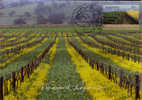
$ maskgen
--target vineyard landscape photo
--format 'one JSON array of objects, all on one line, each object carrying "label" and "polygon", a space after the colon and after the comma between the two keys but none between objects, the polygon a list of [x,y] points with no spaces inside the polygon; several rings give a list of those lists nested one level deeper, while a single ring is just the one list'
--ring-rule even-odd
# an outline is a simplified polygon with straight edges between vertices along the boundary
[{"label": "vineyard landscape photo", "polygon": [[142,100],[142,48],[142,1],[133,2],[129,1],[124,2],[118,1],[76,1],[34,0],[15,0],[11,1],[5,0],[0,0],[0,100]]}]

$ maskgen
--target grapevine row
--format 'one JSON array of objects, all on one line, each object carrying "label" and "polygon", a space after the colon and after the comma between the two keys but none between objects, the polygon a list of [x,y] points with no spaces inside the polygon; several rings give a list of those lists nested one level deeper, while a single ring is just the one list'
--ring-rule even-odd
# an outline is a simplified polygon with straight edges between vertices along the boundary
[{"label": "grapevine row", "polygon": [[1,76],[0,79],[0,100],[2,100],[5,98],[3,97],[9,94],[11,90],[14,90],[15,92],[16,88],[18,88],[21,83],[25,81],[24,80],[27,78],[30,78],[30,76],[39,65],[41,62],[41,61],[49,51],[51,48],[55,43],[55,41],[51,42],[53,43],[50,43],[48,47],[44,50],[40,56],[36,58],[31,61],[26,65],[22,67],[17,71],[15,71],[11,73],[7,76],[5,77]]},{"label": "grapevine row", "polygon": [[[97,60],[97,59],[90,57],[84,53],[81,49],[69,40],[68,39],[69,44],[85,59],[89,64],[92,68],[93,70],[95,66],[95,69],[99,71],[110,80],[114,82],[119,85],[119,86],[124,88],[128,90],[128,93],[129,91],[132,96],[133,87],[135,90],[135,96],[136,100],[140,98],[140,81],[139,74],[135,72],[133,72],[121,67],[122,68],[115,66],[110,66],[112,65],[107,66],[103,63],[102,62]],[[119,81],[118,79],[119,77]],[[133,82],[132,80],[133,78]]]},{"label": "grapevine row", "polygon": [[140,63],[141,62],[141,58],[142,57],[138,56],[131,54],[123,52],[119,50],[116,50],[111,48],[107,48],[103,46],[101,46],[97,44],[96,44],[93,42],[89,42],[85,41],[82,37],[81,39],[81,36],[79,36],[82,41],[87,44],[93,47],[95,47],[103,50],[104,53],[109,53],[114,55],[114,54],[118,56],[122,56],[120,57],[125,58],[128,60],[132,59],[135,63],[136,62]]},{"label": "grapevine row", "polygon": [[41,42],[45,37],[42,37],[41,39],[28,44],[26,44],[22,46],[18,46],[14,48],[8,49],[2,52],[0,52],[0,55],[12,53],[13,51],[13,53],[18,52],[23,49],[29,47],[30,47],[36,44]]},{"label": "grapevine row", "polygon": [[142,48],[142,46],[129,43],[127,43],[118,39],[111,37],[107,35],[105,35],[108,39],[118,44],[121,44],[126,45],[131,47],[132,46],[138,48]]},{"label": "grapevine row", "polygon": [[107,45],[113,48],[118,49],[119,49],[130,52],[131,53],[140,54],[141,56],[142,52],[138,49],[134,49],[123,46],[122,46],[112,43],[98,39],[96,36],[92,35],[89,35],[92,37],[98,42],[102,44],[103,45]]},{"label": "grapevine row", "polygon": [[112,35],[117,36],[124,39],[129,41],[134,44],[139,45],[141,45],[142,43],[142,42],[135,40],[132,39],[118,34],[112,33],[111,32]]}]

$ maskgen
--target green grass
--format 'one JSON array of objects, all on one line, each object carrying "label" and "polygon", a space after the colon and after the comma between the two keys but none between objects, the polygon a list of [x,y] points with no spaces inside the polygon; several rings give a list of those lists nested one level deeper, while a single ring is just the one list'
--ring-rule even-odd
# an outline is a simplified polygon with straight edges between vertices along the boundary
[{"label": "green grass", "polygon": [[140,30],[142,33],[142,24],[140,24]]},{"label": "green grass", "polygon": [[[73,26],[51,26],[53,27],[49,26],[50,27],[44,26],[40,26],[30,27],[26,26],[20,27],[21,26],[17,27],[2,27],[0,28],[0,32],[5,33],[12,33],[16,32],[15,33],[19,32],[20,34],[20,32],[33,33],[40,33],[55,32],[62,32],[71,33],[69,32],[73,33],[78,32],[85,33],[89,32],[90,33],[95,33],[95,31],[93,29],[92,31],[90,30],[95,28],[91,27],[92,28],[87,27],[81,27],[77,26],[79,27],[75,26],[77,27]],[[109,32],[113,33],[111,32],[115,33],[122,32],[122,33],[129,32],[141,32],[142,28],[142,25],[140,25],[140,30],[130,30],[132,29],[128,30],[122,30],[124,29],[120,30],[102,30],[102,32],[109,33]]]},{"label": "green grass", "polygon": [[121,32],[119,33],[131,32],[141,32],[141,30],[125,30],[121,29],[123,30],[104,30],[103,32],[107,33],[111,32],[112,33],[116,33]]},{"label": "green grass", "polygon": [[[75,69],[75,65],[71,62],[71,58],[69,54],[66,49],[65,44],[64,38],[61,37],[59,41],[59,45],[58,43],[57,48],[56,54],[53,60],[53,62],[49,71],[49,73],[47,77],[47,83],[42,91],[41,95],[39,97],[38,95],[38,100],[90,100],[91,97],[88,94],[85,90],[73,90],[77,87],[84,87],[84,84],[81,79],[79,74],[77,73]],[[59,87],[66,88],[64,89],[59,89],[53,90],[50,88],[54,88]],[[45,87],[49,88],[51,89],[45,89]]]},{"label": "green grass", "polygon": [[64,26],[66,27],[61,26],[47,27],[48,26],[40,27],[38,26],[34,28],[35,27],[30,27],[24,26],[26,27],[11,27],[1,28],[0,32],[1,31],[2,32],[38,32],[42,33],[53,32],[75,32],[75,31],[74,27],[70,26]]},{"label": "green grass", "polygon": [[104,17],[103,22],[105,23],[109,23],[110,21],[108,20],[112,19],[110,20],[115,20],[115,23],[119,23],[118,24],[122,22],[122,18],[121,14],[125,13],[123,12],[117,11],[114,11],[110,12],[104,12],[103,15],[103,19]]}]

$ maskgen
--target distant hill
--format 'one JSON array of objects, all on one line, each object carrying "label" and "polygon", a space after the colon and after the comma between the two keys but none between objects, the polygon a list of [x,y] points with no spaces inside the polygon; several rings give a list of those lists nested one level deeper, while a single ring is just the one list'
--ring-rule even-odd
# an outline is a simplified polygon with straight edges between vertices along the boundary
[{"label": "distant hill", "polygon": [[[37,22],[38,20],[42,22],[41,24],[45,24],[45,22],[48,23],[52,23],[54,20],[54,18],[57,22],[61,22],[62,18],[64,18],[65,21],[63,22],[67,23],[70,22],[71,16],[73,15],[71,15],[73,11],[74,5],[70,5],[69,3],[63,3],[47,2],[43,2],[45,3],[39,2],[41,3],[34,3],[21,6],[15,7],[10,8],[0,9],[0,25],[11,25],[15,24],[15,21],[18,20],[17,22],[22,23],[20,22],[25,22],[27,24],[40,24]],[[23,20],[24,21],[20,21],[19,19]],[[52,22],[50,22],[51,20]],[[59,24],[61,23],[57,23]],[[58,18],[55,18],[56,17]],[[61,19],[58,19],[59,18]]]},{"label": "distant hill", "polygon": [[[0,10],[1,15],[0,16],[0,25],[7,25],[24,24],[31,24],[29,25],[38,24],[69,24],[73,23],[71,21],[72,15],[74,10],[84,4],[89,3],[87,2],[83,2],[77,1],[79,2],[73,2],[59,1],[51,0],[51,2],[41,2],[28,4],[21,6],[12,7],[3,9]],[[91,2],[90,3],[91,5]]]},{"label": "distant hill", "polygon": [[[39,2],[37,4],[37,1],[42,1],[40,0],[29,0],[27,1],[31,1],[26,4],[20,6],[16,6],[19,1],[21,0],[12,0],[8,3],[9,0],[5,0],[3,1],[7,4],[4,5],[11,5],[12,3],[12,7],[8,6],[6,8],[2,9],[0,9],[0,25],[7,25],[24,24],[30,24],[28,25],[37,24],[49,24],[54,23],[59,24],[66,23],[70,23],[73,11],[77,6],[81,4],[81,2],[76,3],[66,2],[60,2],[62,1],[55,2],[55,0],[48,0],[48,2],[43,2],[45,3]],[[124,12],[122,13],[126,16],[124,17],[120,16],[123,14],[119,11],[118,11],[114,14],[111,13],[106,11],[105,13],[104,11],[104,16],[106,16],[104,19],[104,23],[108,23],[106,24],[113,23],[128,23],[126,24],[136,23],[139,21],[133,17],[132,13],[127,14],[129,13]],[[110,18],[110,17],[114,17],[115,18]],[[45,1],[47,0],[42,0]],[[122,20],[123,18],[123,22]]]},{"label": "distant hill", "polygon": [[[32,24],[34,22],[35,18],[34,10],[36,6],[36,4],[31,4],[33,5],[26,5],[22,7],[10,8],[8,8],[0,10],[1,13],[3,13],[0,17],[0,24],[3,25],[10,25],[15,24],[13,23],[14,21],[15,20],[19,18],[23,18],[24,17],[24,13],[27,12],[29,12],[32,16],[28,18],[26,18],[27,23]],[[11,13],[14,12],[13,14]]]}]

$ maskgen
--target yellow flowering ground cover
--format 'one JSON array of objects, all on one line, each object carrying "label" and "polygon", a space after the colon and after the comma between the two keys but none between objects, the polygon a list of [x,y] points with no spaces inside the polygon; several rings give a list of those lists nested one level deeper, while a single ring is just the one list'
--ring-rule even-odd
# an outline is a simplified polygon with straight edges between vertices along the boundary
[{"label": "yellow flowering ground cover", "polygon": [[[122,36],[124,36],[132,39],[133,40],[139,41],[142,42],[141,37],[141,33],[137,34],[139,33],[135,34],[127,35],[120,33],[116,33]],[[129,41],[128,41],[128,42],[132,43]],[[127,40],[126,39],[126,41],[127,41]]]},{"label": "yellow flowering ground cover", "polygon": [[[8,40],[2,39],[5,40],[4,43],[8,43],[12,40],[17,40],[17,36],[7,35],[4,36],[11,36],[11,38],[6,39]],[[21,37],[25,35],[23,34],[22,32],[20,35]],[[19,40],[21,39],[20,37]],[[11,32],[11,34],[12,34],[12,33]]]},{"label": "yellow flowering ground cover", "polygon": [[13,38],[9,38],[8,41],[15,40],[16,40],[16,37],[11,37]]},{"label": "yellow flowering ground cover", "polygon": [[141,68],[142,64],[142,63],[137,63],[136,61],[136,63],[131,60],[127,60],[122,58],[122,57],[116,55],[112,55],[108,53],[107,54],[103,53],[101,49],[95,48],[88,45],[84,43],[78,38],[77,38],[81,43],[81,45],[87,48],[95,53],[104,57],[110,60],[116,64],[117,64],[123,67],[133,71],[134,72],[142,72]]},{"label": "yellow flowering ground cover", "polygon": [[123,88],[121,88],[116,84],[112,82],[103,76],[102,74],[95,70],[91,68],[87,62],[77,53],[73,47],[71,47],[67,42],[66,44],[67,50],[69,53],[74,64],[76,64],[76,68],[77,72],[81,75],[80,76],[84,82],[85,84],[85,86],[87,90],[90,94],[92,96],[93,100],[134,100],[134,97],[129,96],[128,91]]},{"label": "yellow flowering ground cover", "polygon": [[[16,89],[16,92],[14,92],[12,91],[9,95],[4,97],[5,99],[6,100],[36,100],[36,98],[39,94],[40,95],[42,87],[42,85],[46,82],[48,73],[50,68],[50,65],[46,63],[41,63],[38,67],[30,77],[30,78],[25,80],[20,87],[21,88]],[[58,39],[57,38],[56,42],[47,54],[46,56],[50,54],[50,59],[49,57],[50,63],[51,64],[56,52],[56,47],[58,43]]]},{"label": "yellow flowering ground cover", "polygon": [[[2,52],[8,49],[15,48],[15,47],[24,45],[30,43],[35,42],[33,41],[37,40],[37,37],[33,37],[35,38],[30,38],[32,39],[26,42],[22,43],[16,45],[10,46],[0,49],[0,52]],[[21,40],[19,41],[24,40],[26,39],[26,37],[23,37],[19,39]],[[7,44],[9,43],[2,43],[2,45]],[[30,37],[33,36],[33,34],[31,35],[32,34],[29,35]]]},{"label": "yellow flowering ground cover", "polygon": [[[27,38],[25,37],[23,37],[19,39],[13,42],[18,42],[23,41]],[[9,42],[5,41],[7,42],[3,43],[0,44],[4,45],[9,45],[13,43]]]},{"label": "yellow flowering ground cover", "polygon": [[7,96],[5,96],[5,100],[36,100],[36,95],[37,97],[40,93],[40,89],[42,88],[42,84],[45,82],[46,76],[48,72],[49,68],[49,64],[43,63],[42,62],[39,66],[34,72],[31,76],[30,79],[25,80],[24,83],[23,82],[20,88],[16,90],[16,94],[12,92]]},{"label": "yellow flowering ground cover", "polygon": [[12,35],[16,36],[19,36],[19,34],[22,36],[26,34],[25,32],[7,32],[2,35],[7,36],[14,36]]},{"label": "yellow flowering ground cover", "polygon": [[63,33],[63,37],[67,37],[67,33]]},{"label": "yellow flowering ground cover", "polygon": [[51,64],[56,53],[56,48],[59,41],[59,38],[56,39],[56,44],[54,44],[54,46],[50,49],[48,54],[49,56],[49,64]]},{"label": "yellow flowering ground cover", "polygon": [[140,19],[139,18],[139,11],[137,10],[130,10],[126,11],[127,14],[136,20]]},{"label": "yellow flowering ground cover", "polygon": [[[9,39],[14,38],[12,37],[6,40],[4,40],[3,42],[0,43],[0,44],[5,45],[5,44],[11,44],[16,42],[21,41],[27,38],[26,36],[26,34],[23,33],[20,34],[20,39],[19,36],[16,37],[16,40],[11,42]],[[36,34],[29,34],[28,37],[37,36]],[[9,36],[11,36],[9,35]],[[11,33],[12,34],[12,33]],[[15,37],[15,36],[14,37]]]},{"label": "yellow flowering ground cover", "polygon": [[[87,36],[89,37],[87,38],[91,40],[98,45],[101,45],[107,48],[112,48],[112,50],[115,50],[115,48],[110,47],[112,46],[104,45],[102,44],[93,39],[91,36]],[[129,53],[127,54],[132,54],[138,56],[142,56],[138,54],[130,53],[130,52],[119,49],[116,49],[122,52]]]},{"label": "yellow flowering ground cover", "polygon": [[[107,48],[111,48],[113,49],[111,50],[115,50],[115,48],[113,48],[112,47],[108,45],[104,45],[100,43],[95,40],[90,36],[87,37],[95,43],[99,45],[101,45]],[[132,54],[138,56],[142,56],[142,55],[133,53],[131,51],[131,53],[127,51],[120,49],[116,49],[122,52],[129,53],[127,54]],[[112,41],[111,43],[113,43]],[[102,37],[103,37],[103,36],[102,35]],[[105,38],[104,39],[105,41]],[[131,46],[131,48],[132,48],[132,47]]]},{"label": "yellow flowering ground cover", "polygon": [[[109,34],[108,36],[112,37],[116,39],[118,39],[122,41],[130,44],[130,42],[120,37],[113,35]],[[114,43],[114,42],[110,40],[106,37],[103,35],[96,35],[97,37],[102,38],[108,41],[108,40]]]},{"label": "yellow flowering ground cover", "polygon": [[0,40],[4,40],[4,37],[0,37]]},{"label": "yellow flowering ground cover", "polygon": [[47,41],[47,38],[44,39],[44,41],[43,39],[41,43],[37,43],[37,44],[29,48],[26,48],[21,51],[20,54],[17,54],[13,56],[9,59],[3,63],[0,63],[0,67],[3,68],[8,64],[15,60],[19,57],[29,52],[34,50],[35,49],[39,47],[45,42]]},{"label": "yellow flowering ground cover", "polygon": [[[7,49],[10,49],[18,46],[16,45],[8,47],[2,49],[1,51],[3,51]],[[28,41],[28,43],[32,43],[33,42],[37,40],[37,36],[36,38],[30,38],[32,39]],[[19,44],[19,46],[21,46],[25,44],[27,44],[27,42],[24,42],[24,43]]]},{"label": "yellow flowering ground cover", "polygon": [[[127,43],[131,43],[129,44],[133,43],[129,41],[127,40],[126,40],[123,38],[113,35],[110,34],[109,36],[114,38],[118,39]],[[128,37],[133,39],[134,41],[134,38],[130,35],[125,35],[117,33],[120,35]]]},{"label": "yellow flowering ground cover", "polygon": [[32,39],[26,42],[16,45],[10,46],[0,49],[0,52],[2,52],[8,49],[10,49],[14,48],[18,46],[21,46],[26,44],[31,43],[37,40],[37,38],[32,38]]}]

